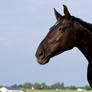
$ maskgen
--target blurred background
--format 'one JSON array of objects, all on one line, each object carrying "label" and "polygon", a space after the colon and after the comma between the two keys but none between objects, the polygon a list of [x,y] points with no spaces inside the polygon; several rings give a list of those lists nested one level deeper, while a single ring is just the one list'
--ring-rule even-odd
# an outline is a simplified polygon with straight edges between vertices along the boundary
[{"label": "blurred background", "polygon": [[88,22],[92,22],[92,14],[91,10],[92,6],[92,1],[90,0],[1,0],[0,3],[0,85],[22,84],[26,82],[32,82],[30,83],[40,82],[38,83],[44,82],[50,85],[57,82],[64,82],[65,86],[73,85],[80,86],[88,85],[87,78],[86,79],[87,73],[87,61],[86,59],[80,51],[76,48],[75,48],[70,51],[66,52],[51,59],[49,63],[43,66],[39,65],[36,60],[35,55],[36,50],[39,44],[49,31],[49,28],[55,24],[56,20],[54,14],[53,8],[56,8],[63,16],[63,4],[67,5],[71,14],[72,15],[82,19]]}]

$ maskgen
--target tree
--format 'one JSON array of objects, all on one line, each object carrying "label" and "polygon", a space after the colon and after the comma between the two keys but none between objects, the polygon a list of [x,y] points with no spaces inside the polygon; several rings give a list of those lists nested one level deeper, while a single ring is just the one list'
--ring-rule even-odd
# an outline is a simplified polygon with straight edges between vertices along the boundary
[{"label": "tree", "polygon": [[15,84],[10,87],[12,88],[18,88],[18,86],[19,85]]},{"label": "tree", "polygon": [[31,89],[33,85],[34,84],[29,83],[25,83],[23,86],[23,88],[27,89]]},{"label": "tree", "polygon": [[74,86],[70,86],[69,89],[74,90],[76,90],[78,88]]},{"label": "tree", "polygon": [[32,86],[36,89],[41,89],[41,85],[38,83],[36,83]]},{"label": "tree", "polygon": [[55,88],[60,89],[64,89],[64,83],[56,82],[58,83],[56,83],[52,85],[51,84],[51,89],[57,89]]},{"label": "tree", "polygon": [[92,88],[89,86],[85,86],[84,89],[88,90],[92,90]]},{"label": "tree", "polygon": [[24,85],[19,85],[15,84],[10,86],[12,88],[22,88],[23,86]]},{"label": "tree", "polygon": [[21,84],[17,86],[20,88],[22,88],[24,86]]},{"label": "tree", "polygon": [[62,89],[66,88],[64,87],[64,83],[61,83],[61,89]]},{"label": "tree", "polygon": [[41,82],[41,89],[47,89],[47,85],[43,82],[42,84]]}]

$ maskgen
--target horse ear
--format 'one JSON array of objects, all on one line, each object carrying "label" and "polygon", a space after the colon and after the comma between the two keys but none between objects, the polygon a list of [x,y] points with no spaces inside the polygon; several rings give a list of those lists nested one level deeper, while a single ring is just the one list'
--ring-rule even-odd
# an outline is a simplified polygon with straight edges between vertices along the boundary
[{"label": "horse ear", "polygon": [[64,12],[65,16],[69,17],[70,16],[71,16],[66,5],[63,5],[64,9]]},{"label": "horse ear", "polygon": [[57,20],[59,21],[62,17],[62,16],[59,12],[58,13],[54,7],[54,12]]}]

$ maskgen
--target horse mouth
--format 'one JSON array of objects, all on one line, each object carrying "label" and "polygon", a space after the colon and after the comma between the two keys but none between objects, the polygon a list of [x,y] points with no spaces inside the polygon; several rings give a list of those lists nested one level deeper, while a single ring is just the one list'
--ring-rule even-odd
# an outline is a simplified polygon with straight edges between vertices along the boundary
[{"label": "horse mouth", "polygon": [[49,54],[48,56],[41,59],[41,58],[36,56],[37,60],[37,61],[40,65],[44,65],[48,63],[50,61],[50,57],[51,58],[60,54],[62,52],[60,51],[59,53],[55,53],[55,52]]},{"label": "horse mouth", "polygon": [[50,59],[49,57],[47,58],[41,59],[37,59],[37,60],[40,65],[44,65],[48,63]]}]

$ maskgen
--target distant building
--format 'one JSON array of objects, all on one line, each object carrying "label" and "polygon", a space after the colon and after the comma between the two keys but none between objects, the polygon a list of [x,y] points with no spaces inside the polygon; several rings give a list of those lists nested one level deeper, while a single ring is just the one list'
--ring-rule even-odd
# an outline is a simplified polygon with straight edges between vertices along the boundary
[{"label": "distant building", "polygon": [[19,88],[12,88],[6,87],[2,87],[1,89],[0,87],[0,91],[3,92],[24,92]]},{"label": "distant building", "polygon": [[57,91],[60,89],[56,88]]},{"label": "distant building", "polygon": [[83,89],[79,88],[78,87],[77,91],[83,91]]},{"label": "distant building", "polygon": [[32,90],[35,90],[34,86],[33,88],[32,86]]}]

